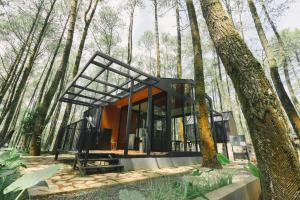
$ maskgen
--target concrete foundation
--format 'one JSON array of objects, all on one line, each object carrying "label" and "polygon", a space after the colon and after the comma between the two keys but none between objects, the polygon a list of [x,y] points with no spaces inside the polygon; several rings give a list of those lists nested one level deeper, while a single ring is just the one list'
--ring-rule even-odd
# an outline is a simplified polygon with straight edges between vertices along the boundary
[{"label": "concrete foundation", "polygon": [[[243,180],[229,185],[216,190],[205,195],[209,200],[259,200],[259,198],[261,191],[260,181],[258,178],[254,177],[250,177],[248,178]],[[194,200],[200,200],[204,199],[199,197]]]},{"label": "concrete foundation", "polygon": [[138,170],[154,170],[162,168],[183,166],[201,164],[202,160],[203,159],[199,156],[200,157],[161,157],[153,158],[155,157],[149,158],[121,158],[120,160],[120,164],[124,165],[124,169],[125,171]]}]

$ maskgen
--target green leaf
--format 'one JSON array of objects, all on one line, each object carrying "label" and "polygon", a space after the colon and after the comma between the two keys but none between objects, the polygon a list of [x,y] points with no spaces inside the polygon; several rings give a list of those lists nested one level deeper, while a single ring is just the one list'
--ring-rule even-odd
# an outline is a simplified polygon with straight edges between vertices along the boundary
[{"label": "green leaf", "polygon": [[19,168],[20,167],[26,167],[26,166],[21,160],[17,160],[13,162],[7,162],[5,166],[3,167],[0,168],[2,169],[6,169],[6,170]]},{"label": "green leaf", "polygon": [[261,176],[261,174],[257,166],[253,164],[250,162],[244,167],[247,171],[248,171],[254,176],[260,178]]},{"label": "green leaf", "polygon": [[17,154],[14,153],[10,154],[10,157],[6,159],[6,162],[11,162],[16,161],[20,159],[20,154]]},{"label": "green leaf", "polygon": [[191,174],[191,176],[199,176],[203,173],[198,170],[200,169],[198,169],[194,170]]},{"label": "green leaf", "polygon": [[10,192],[15,191],[27,189],[39,183],[39,182],[44,180],[52,176],[59,170],[60,166],[61,165],[53,165],[49,167],[48,168],[32,172],[33,173],[26,174],[19,178],[14,182],[7,187],[5,188],[3,193],[6,194]]},{"label": "green leaf", "polygon": [[13,170],[6,170],[0,169],[0,178],[8,176],[13,174],[17,171],[15,169]]},{"label": "green leaf", "polygon": [[10,153],[9,151],[0,151],[0,164],[3,164],[4,165],[6,161],[9,157]]},{"label": "green leaf", "polygon": [[230,163],[229,159],[222,154],[220,153],[217,154],[217,159],[221,165],[226,165]]}]

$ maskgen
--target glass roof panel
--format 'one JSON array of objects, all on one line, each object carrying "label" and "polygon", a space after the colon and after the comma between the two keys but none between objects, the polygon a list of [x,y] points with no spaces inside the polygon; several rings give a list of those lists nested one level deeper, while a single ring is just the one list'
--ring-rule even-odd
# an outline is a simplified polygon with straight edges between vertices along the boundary
[{"label": "glass roof panel", "polygon": [[129,94],[130,81],[134,81],[134,87],[140,87],[148,83],[143,80],[149,79],[153,81],[150,82],[157,82],[160,80],[155,77],[143,72],[107,55],[97,51],[69,85],[59,100],[71,103],[88,106],[94,106],[100,104],[107,104],[112,103],[121,98]]}]

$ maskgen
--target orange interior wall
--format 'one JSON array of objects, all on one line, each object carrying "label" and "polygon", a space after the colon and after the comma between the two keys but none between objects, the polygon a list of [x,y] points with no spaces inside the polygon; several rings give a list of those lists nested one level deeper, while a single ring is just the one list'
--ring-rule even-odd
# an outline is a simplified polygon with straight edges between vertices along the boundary
[{"label": "orange interior wall", "polygon": [[[132,97],[132,101],[133,103],[136,102],[140,101],[144,99],[148,98],[148,87],[144,88],[134,93],[133,93]],[[125,97],[115,102],[113,105],[119,108],[124,107],[122,106],[126,106],[128,105],[128,101],[129,97],[127,97],[129,96]],[[159,88],[153,87],[152,90],[152,95],[155,95],[161,92],[162,92]]]},{"label": "orange interior wall", "polygon": [[[126,127],[127,120],[127,116],[128,112],[127,109],[124,109],[122,113],[120,125],[120,135],[118,148],[121,149],[123,149],[125,145]],[[131,127],[130,134],[132,133],[136,133],[136,131],[138,123],[138,114],[136,112],[132,112],[131,123]]]},{"label": "orange interior wall", "polygon": [[101,128],[105,128],[112,129],[112,132],[111,143],[117,142],[118,137],[120,113],[121,110],[115,106],[111,105],[105,107],[102,113]]},{"label": "orange interior wall", "polygon": [[[127,114],[127,110],[122,114],[122,118],[120,123],[120,120],[121,108],[128,105],[128,96],[117,101],[113,104],[105,107],[102,113],[101,124],[101,128],[113,129],[112,130],[111,144],[112,143],[117,143],[118,139],[119,126],[120,124],[121,123],[120,132],[120,138],[119,140],[120,144],[119,148],[123,148],[125,141],[126,124]],[[147,87],[135,92],[132,96],[132,101],[133,103],[147,98],[148,96],[148,89]],[[131,130],[130,133],[134,133],[136,128],[137,128],[137,117],[136,113],[132,112]],[[161,90],[157,88],[153,87],[152,90],[152,94],[155,95],[161,92]]]}]

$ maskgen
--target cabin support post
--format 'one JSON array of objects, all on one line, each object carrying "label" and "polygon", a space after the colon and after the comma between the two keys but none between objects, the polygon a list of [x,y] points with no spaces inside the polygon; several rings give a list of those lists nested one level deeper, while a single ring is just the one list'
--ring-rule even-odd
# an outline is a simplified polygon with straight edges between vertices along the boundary
[{"label": "cabin support post", "polygon": [[171,117],[171,98],[172,96],[168,93],[167,92],[167,96],[166,111],[167,109],[166,116],[166,123],[167,127],[166,125],[167,140],[167,144],[168,152],[171,152],[172,150],[172,143],[171,126],[171,122],[172,124]]},{"label": "cabin support post", "polygon": [[130,91],[128,103],[128,111],[127,116],[126,131],[125,146],[124,151],[124,155],[127,156],[128,154],[128,146],[129,138],[129,134],[131,130],[131,124],[132,108],[132,97],[134,81],[132,78],[130,85]]},{"label": "cabin support post", "polygon": [[183,126],[184,142],[184,152],[188,151],[187,150],[187,141],[186,128],[185,130],[186,124],[186,115],[185,110],[186,104],[186,100],[183,100],[183,104],[182,109],[183,117],[182,122],[183,120]]},{"label": "cabin support post", "polygon": [[151,142],[152,126],[152,108],[153,104],[152,97],[152,87],[154,86],[150,85],[149,84],[148,91],[148,98],[147,115],[147,129],[146,142],[146,146],[147,156],[150,156],[151,146]]}]

